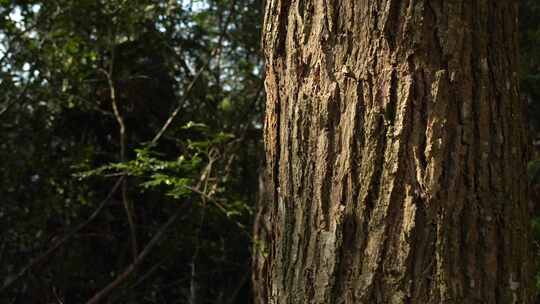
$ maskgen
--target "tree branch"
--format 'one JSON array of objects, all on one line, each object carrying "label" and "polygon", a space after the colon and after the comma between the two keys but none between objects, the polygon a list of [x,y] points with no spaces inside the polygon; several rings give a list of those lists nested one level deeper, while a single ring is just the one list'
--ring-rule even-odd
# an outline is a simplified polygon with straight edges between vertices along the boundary
[{"label": "tree branch", "polygon": [[[112,76],[115,60],[114,44],[112,44],[111,51],[111,59],[108,71],[101,69],[100,70],[106,77],[108,83],[113,111],[115,117],[119,126],[120,159],[121,163],[126,161],[126,129],[124,120],[118,108],[118,102],[116,96],[116,92]],[[137,238],[133,207],[129,200],[127,192],[127,177],[122,184],[122,201],[126,214],[130,231],[132,252],[133,259],[137,258],[138,250]]]},{"label": "tree branch", "polygon": [[86,302],[86,304],[93,304],[100,303],[100,300],[104,299],[108,294],[118,286],[123,283],[136,268],[146,257],[149,253],[161,239],[164,235],[166,231],[175,221],[179,217],[182,212],[182,208],[178,208],[180,209],[172,216],[169,219],[159,230],[142,251],[135,259],[133,263],[131,264],[120,274],[110,283],[104,288],[93,296],[91,299]]},{"label": "tree branch", "polygon": [[89,218],[78,226],[73,230],[67,234],[41,255],[33,259],[24,267],[12,278],[7,280],[0,290],[0,294],[1,293],[8,289],[12,285],[21,278],[32,268],[37,264],[45,260],[51,255],[59,248],[86,226],[96,218],[98,214],[102,211],[106,204],[111,198],[123,181],[125,177],[120,177],[115,184],[107,196],[99,205],[97,209],[93,212]]}]

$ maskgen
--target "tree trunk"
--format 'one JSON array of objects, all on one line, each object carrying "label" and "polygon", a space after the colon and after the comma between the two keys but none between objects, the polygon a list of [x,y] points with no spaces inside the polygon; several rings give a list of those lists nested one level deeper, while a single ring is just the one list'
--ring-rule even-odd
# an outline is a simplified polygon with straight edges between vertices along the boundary
[{"label": "tree trunk", "polygon": [[527,134],[524,107],[519,98],[517,67],[517,1],[503,0],[361,0],[267,0],[263,38],[266,67],[267,100],[265,134],[269,194],[268,211],[257,227],[259,252],[255,265],[256,296],[267,303],[419,303],[532,303],[533,293],[526,172]]}]

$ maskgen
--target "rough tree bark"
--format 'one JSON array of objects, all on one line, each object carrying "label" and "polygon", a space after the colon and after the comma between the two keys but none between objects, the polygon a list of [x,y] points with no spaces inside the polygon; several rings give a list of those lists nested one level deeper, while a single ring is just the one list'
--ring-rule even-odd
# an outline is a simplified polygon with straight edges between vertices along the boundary
[{"label": "rough tree bark", "polygon": [[266,61],[266,84],[267,100],[265,134],[269,195],[267,211],[256,226],[258,254],[256,258],[254,278],[257,298],[264,303],[422,303],[532,303],[531,252],[529,245],[526,165],[528,149],[524,108],[518,96],[517,55],[517,1],[505,0],[267,0],[262,42]]}]

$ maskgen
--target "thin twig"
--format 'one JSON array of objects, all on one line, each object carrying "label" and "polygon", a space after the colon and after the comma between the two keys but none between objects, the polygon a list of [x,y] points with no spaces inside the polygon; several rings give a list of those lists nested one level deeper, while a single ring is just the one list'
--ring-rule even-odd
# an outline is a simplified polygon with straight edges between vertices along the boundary
[{"label": "thin twig", "polygon": [[198,80],[202,74],[207,68],[209,64],[208,60],[200,69],[186,89],[182,98],[175,109],[171,114],[160,130],[152,140],[151,143],[152,145],[156,144],[163,135],[173,121],[179,113],[183,105],[189,96],[195,84]]},{"label": "thin twig", "polygon": [[[140,275],[139,279],[126,289],[131,290],[137,287],[154,274],[166,261],[166,259],[165,259],[154,265],[147,271],[141,276]],[[110,303],[114,303],[118,301],[118,300],[122,298],[122,294],[109,300]]]},{"label": "thin twig", "polygon": [[[199,70],[191,82],[190,82],[177,106],[160,130],[152,140],[150,145],[155,145],[163,135],[173,121],[182,109],[183,105],[188,98],[195,84],[201,76],[203,72],[207,69],[210,64],[210,60],[215,56],[219,56],[221,54],[223,41],[227,33],[227,28],[231,21],[233,13],[230,13],[223,27],[219,38],[218,39],[217,46],[211,53],[210,57]],[[236,3],[236,0],[231,3],[231,12],[234,12],[234,7]]]},{"label": "thin twig", "polygon": [[[114,45],[111,49],[111,60],[109,64],[109,70],[99,69],[106,76],[109,88],[111,101],[113,112],[119,126],[120,146],[120,160],[122,163],[126,161],[126,129],[124,120],[118,108],[118,102],[116,96],[116,91],[112,77],[115,60],[115,56]],[[125,179],[122,185],[122,200],[128,222],[131,238],[132,255],[134,260],[138,254],[138,246],[134,216],[133,207],[128,197],[127,190],[127,179]]]},{"label": "thin twig", "polygon": [[206,193],[208,186],[208,181],[212,173],[213,165],[216,159],[210,151],[209,156],[209,160],[207,165],[200,177],[199,182],[197,187],[201,187],[204,183],[203,191],[199,193],[204,193],[204,195],[201,195],[202,205],[201,212],[198,225],[196,229],[195,236],[194,252],[192,256],[191,262],[190,289],[190,294],[188,302],[190,304],[197,304],[197,291],[198,287],[197,276],[197,268],[196,268],[199,255],[200,247],[200,237],[203,225],[205,220],[206,212],[207,197],[211,197]]},{"label": "thin twig", "polygon": [[236,302],[236,299],[239,293],[242,288],[246,283],[250,275],[250,273],[249,271],[245,271],[245,272],[236,288],[234,290],[226,303],[227,304],[232,304]]},{"label": "thin twig", "polygon": [[110,283],[104,288],[93,296],[86,304],[93,304],[98,303],[107,296],[113,290],[125,281],[136,268],[140,264],[141,264],[146,257],[150,252],[157,244],[165,234],[166,230],[170,227],[181,214],[183,209],[179,208],[177,212],[172,216],[169,219],[159,230],[141,252],[135,259],[133,263],[131,264],[120,274]]},{"label": "thin twig", "polygon": [[106,204],[111,198],[121,184],[125,177],[120,177],[115,184],[107,196],[99,205],[97,209],[93,212],[89,218],[67,234],[41,255],[33,259],[24,267],[12,278],[6,281],[5,285],[0,289],[0,293],[4,292],[4,291],[21,278],[32,268],[46,259],[51,255],[59,248],[86,226],[96,218],[98,214],[102,211]]},{"label": "thin twig", "polygon": [[218,201],[214,198],[205,193],[198,189],[193,187],[187,186],[182,186],[185,188],[200,195],[202,197],[215,204],[217,208],[225,214],[227,214],[227,211],[225,207]]}]

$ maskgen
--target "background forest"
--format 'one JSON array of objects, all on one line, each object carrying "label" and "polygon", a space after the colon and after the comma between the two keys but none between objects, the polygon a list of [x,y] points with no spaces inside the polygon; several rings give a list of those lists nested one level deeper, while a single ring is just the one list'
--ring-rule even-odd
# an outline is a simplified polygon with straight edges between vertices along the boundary
[{"label": "background forest", "polygon": [[[256,217],[263,151],[261,139],[264,92],[259,41],[262,23],[262,0],[50,0],[44,1],[0,0],[0,267],[0,303],[179,303],[202,304],[252,303],[250,269],[252,250],[264,250],[250,235]],[[540,146],[540,5],[537,0],[521,1],[521,90],[527,105],[531,125],[531,203],[540,214]],[[540,256],[540,216],[531,223],[536,251]]]}]

